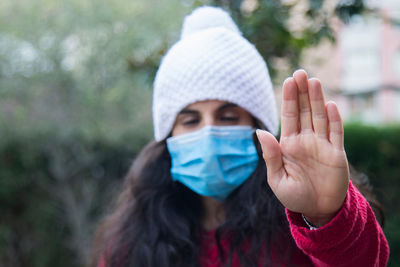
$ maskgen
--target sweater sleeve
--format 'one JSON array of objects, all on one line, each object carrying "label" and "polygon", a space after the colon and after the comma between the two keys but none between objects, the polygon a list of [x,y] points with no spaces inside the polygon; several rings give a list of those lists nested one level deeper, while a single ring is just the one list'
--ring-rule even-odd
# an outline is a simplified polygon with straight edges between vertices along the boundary
[{"label": "sweater sleeve", "polygon": [[345,201],[341,209],[335,217],[327,224],[315,230],[309,230],[304,221],[301,214],[287,210],[286,212],[292,235],[298,247],[311,259],[315,266],[360,266],[367,267],[371,266],[382,267],[387,265],[389,254],[389,247],[387,241],[381,228],[377,221],[373,212],[367,201],[350,181]]}]

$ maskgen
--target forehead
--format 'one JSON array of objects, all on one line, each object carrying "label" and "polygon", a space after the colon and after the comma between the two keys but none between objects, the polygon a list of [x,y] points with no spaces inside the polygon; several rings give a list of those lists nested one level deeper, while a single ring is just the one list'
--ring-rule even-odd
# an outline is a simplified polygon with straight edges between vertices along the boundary
[{"label": "forehead", "polygon": [[215,100],[205,100],[203,101],[198,101],[194,103],[190,104],[183,109],[186,110],[190,110],[207,111],[211,111],[227,105],[232,104],[233,106],[237,106],[227,101]]}]

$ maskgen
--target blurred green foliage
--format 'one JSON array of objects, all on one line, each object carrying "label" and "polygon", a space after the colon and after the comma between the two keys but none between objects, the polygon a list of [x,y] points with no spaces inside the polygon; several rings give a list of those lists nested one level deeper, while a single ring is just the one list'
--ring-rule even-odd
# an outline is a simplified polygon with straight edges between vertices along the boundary
[{"label": "blurred green foliage", "polygon": [[[115,192],[119,189],[122,179],[134,157],[143,145],[152,139],[151,88],[154,75],[162,56],[179,37],[179,30],[183,17],[196,6],[207,4],[220,6],[229,10],[246,37],[254,43],[267,61],[273,78],[280,83],[279,73],[283,71],[277,61],[284,60],[291,70],[299,65],[302,51],[326,38],[333,40],[329,19],[335,14],[345,20],[352,15],[363,11],[362,1],[339,1],[331,15],[323,8],[328,1],[310,0],[304,14],[307,23],[303,28],[294,30],[288,26],[296,1],[260,0],[255,8],[247,10],[243,8],[243,0],[170,0],[166,1],[158,0],[70,0],[66,1],[46,0],[1,0],[0,5],[0,242],[0,266],[83,266],[87,264],[91,238],[99,217]],[[387,234],[394,252],[399,252],[399,233],[396,228],[400,221],[395,215],[399,206],[396,202],[396,163],[399,149],[397,128],[368,128],[349,125],[346,129],[346,144],[348,156],[355,166],[370,176],[380,198],[387,209]],[[394,255],[391,262],[400,263]]]},{"label": "blurred green foliage", "polygon": [[3,0],[0,5],[0,127],[2,136],[18,134],[28,136],[34,132],[43,133],[50,132],[65,136],[77,133],[86,137],[99,136],[108,139],[119,140],[128,132],[134,131],[139,139],[148,136],[151,132],[151,83],[155,69],[164,51],[175,39],[181,22],[180,18],[187,12],[187,7],[175,8],[181,1],[135,1],[117,0],[113,1],[99,0],[80,1],[76,0],[63,1],[49,0],[23,0],[19,1]]},{"label": "blurred green foliage", "polygon": [[363,125],[354,123],[355,124],[348,124],[345,128],[345,147],[349,162],[355,166],[357,170],[366,173],[375,189],[374,191],[382,204],[386,213],[385,233],[390,245],[391,254],[389,266],[400,266],[400,198],[398,197],[400,188],[400,182],[399,178],[400,174],[400,138],[400,125],[395,125],[383,127],[376,127]]},{"label": "blurred green foliage", "polygon": [[86,140],[78,136],[63,137],[52,135],[34,135],[23,139],[16,137],[0,143],[0,201],[0,266],[83,266],[87,264],[93,230],[99,216],[115,191],[119,189],[121,181],[131,162],[134,155],[135,148],[126,143],[117,144],[102,141]]}]

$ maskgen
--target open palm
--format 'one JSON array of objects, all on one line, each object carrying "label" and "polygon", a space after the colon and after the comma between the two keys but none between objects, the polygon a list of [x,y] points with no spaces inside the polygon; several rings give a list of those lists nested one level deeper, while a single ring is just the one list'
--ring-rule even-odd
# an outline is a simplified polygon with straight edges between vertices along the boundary
[{"label": "open palm", "polygon": [[281,136],[279,144],[274,136],[265,131],[258,131],[257,134],[262,147],[263,153],[267,166],[268,183],[277,197],[285,207],[292,211],[304,214],[310,222],[318,226],[325,224],[333,217],[343,204],[349,183],[349,170],[343,143],[343,128],[341,118],[335,103],[331,102],[325,103],[320,81],[316,79],[308,79],[306,72],[302,70],[298,70],[283,83],[283,95],[281,119]]}]

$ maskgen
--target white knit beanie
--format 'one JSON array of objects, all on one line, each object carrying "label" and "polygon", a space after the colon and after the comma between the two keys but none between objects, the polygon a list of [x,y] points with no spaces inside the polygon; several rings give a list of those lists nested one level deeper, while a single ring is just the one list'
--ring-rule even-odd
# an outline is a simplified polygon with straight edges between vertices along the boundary
[{"label": "white knit beanie", "polygon": [[189,15],[185,17],[180,40],[172,46],[164,57],[157,72],[154,84],[153,103],[153,116],[155,139],[159,141],[167,137],[170,133],[178,113],[188,105],[198,101],[209,100],[219,100],[234,103],[246,110],[253,116],[263,123],[272,134],[277,135],[278,127],[277,109],[270,77],[265,62],[254,46],[245,39],[229,15],[220,8],[212,7],[201,7],[196,9]]}]

